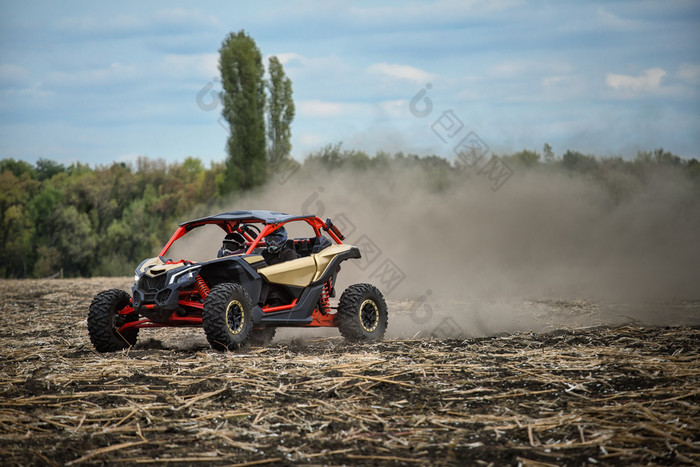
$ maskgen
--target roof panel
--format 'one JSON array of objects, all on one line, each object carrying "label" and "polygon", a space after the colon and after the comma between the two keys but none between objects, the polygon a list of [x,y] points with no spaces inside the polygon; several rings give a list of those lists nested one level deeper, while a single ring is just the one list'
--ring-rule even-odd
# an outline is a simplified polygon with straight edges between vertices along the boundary
[{"label": "roof panel", "polygon": [[260,210],[248,210],[246,211],[234,211],[226,212],[202,218],[192,220],[179,224],[182,226],[190,224],[224,221],[256,221],[268,224],[273,224],[282,222],[286,222],[297,219],[303,219],[313,217],[313,215],[301,216],[290,215],[285,213],[272,211]]}]

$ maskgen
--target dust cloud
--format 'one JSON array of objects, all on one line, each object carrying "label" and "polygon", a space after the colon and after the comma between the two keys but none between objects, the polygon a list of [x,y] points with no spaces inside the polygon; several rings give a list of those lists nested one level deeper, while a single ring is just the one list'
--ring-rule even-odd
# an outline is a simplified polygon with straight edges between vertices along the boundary
[{"label": "dust cloud", "polygon": [[[685,177],[668,171],[650,175],[645,184],[631,186],[626,195],[616,201],[600,181],[549,169],[520,169],[496,192],[485,177],[454,173],[454,179],[439,190],[427,183],[424,171],[391,167],[381,172],[346,170],[299,172],[284,183],[273,180],[263,189],[227,203],[222,210],[263,209],[331,217],[346,235],[346,243],[358,245],[363,253],[363,260],[346,262],[339,277],[338,291],[354,282],[369,282],[379,286],[402,318],[389,325],[394,335],[439,334],[455,335],[483,335],[516,330],[544,330],[551,326],[592,324],[639,319],[667,324],[656,304],[696,302],[700,295],[700,195]],[[677,310],[666,314],[675,323],[690,319]],[[690,321],[699,321],[696,305]]]}]

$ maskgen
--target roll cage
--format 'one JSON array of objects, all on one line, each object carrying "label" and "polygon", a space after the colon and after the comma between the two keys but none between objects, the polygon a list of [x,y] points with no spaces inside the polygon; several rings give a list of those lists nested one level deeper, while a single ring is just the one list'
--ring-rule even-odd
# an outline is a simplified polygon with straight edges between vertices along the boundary
[{"label": "roll cage", "polygon": [[[246,240],[245,254],[252,254],[256,248],[264,246],[263,238],[288,223],[302,221],[311,226],[316,237],[322,236],[322,229],[338,244],[342,244],[344,237],[337,227],[333,225],[330,217],[324,221],[316,216],[292,216],[282,213],[267,211],[234,211],[231,212],[185,222],[181,224],[158,255],[164,258],[173,243],[194,229],[201,226],[211,224],[218,226],[227,234],[235,232],[241,233]],[[245,227],[254,225],[256,230]],[[256,224],[262,224],[261,230]],[[253,235],[257,229],[257,235]]]}]

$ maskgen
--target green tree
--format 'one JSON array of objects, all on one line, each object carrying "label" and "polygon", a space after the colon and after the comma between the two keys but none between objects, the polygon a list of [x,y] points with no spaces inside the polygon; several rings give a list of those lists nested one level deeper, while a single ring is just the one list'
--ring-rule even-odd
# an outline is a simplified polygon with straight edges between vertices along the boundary
[{"label": "green tree", "polygon": [[674,166],[681,166],[681,159],[677,156],[670,152],[662,150],[664,148],[659,148],[654,150],[653,155],[654,153],[654,158],[657,164],[662,164]]},{"label": "green tree", "polygon": [[305,161],[305,165],[310,165],[310,166],[318,164],[329,170],[338,169],[342,167],[346,161],[346,157],[347,151],[342,150],[342,141],[334,144],[328,144],[319,150],[308,155]]},{"label": "green tree", "polygon": [[598,167],[598,161],[592,156],[585,155],[577,151],[567,150],[562,157],[561,165],[570,172],[589,173],[593,173]]},{"label": "green tree", "polygon": [[687,164],[688,171],[691,177],[696,178],[694,179],[700,180],[700,163],[697,159],[693,158],[694,159],[689,160]]},{"label": "green tree", "polygon": [[36,171],[34,167],[30,164],[26,162],[21,160],[17,161],[12,158],[0,160],[0,173],[7,171],[11,172],[18,178],[25,174],[30,178],[36,179]]},{"label": "green tree", "polygon": [[63,172],[66,170],[63,165],[51,160],[40,158],[36,164],[36,170],[38,178],[41,181],[52,178],[53,176]]},{"label": "green tree", "polygon": [[61,264],[69,276],[90,276],[95,260],[99,255],[97,236],[93,230],[89,216],[83,212],[79,212],[75,206],[63,206],[59,205],[52,215],[51,221],[55,229],[52,237],[50,246],[55,248],[61,256]]},{"label": "green tree", "polygon": [[555,159],[555,155],[552,146],[548,144],[550,143],[545,143],[543,147],[544,162],[548,163],[552,163]]},{"label": "green tree", "polygon": [[291,152],[291,124],[295,115],[295,108],[292,96],[292,84],[290,79],[286,76],[282,65],[276,56],[272,56],[269,60],[269,68],[270,80],[268,84],[269,91],[268,110],[268,125],[267,129],[268,141],[268,155],[271,168],[278,167]]},{"label": "green tree", "polygon": [[515,161],[519,164],[526,167],[533,167],[539,162],[540,156],[538,153],[525,149],[517,153],[512,156]]},{"label": "green tree", "polygon": [[260,185],[265,182],[267,175],[265,120],[265,92],[264,71],[261,54],[253,39],[242,30],[237,33],[230,33],[223,42],[220,50],[219,67],[221,73],[223,89],[222,95],[223,115],[230,127],[230,133],[227,144],[228,155],[224,178],[220,179],[218,188],[223,195],[235,190],[246,189]]},{"label": "green tree", "polygon": [[56,248],[51,247],[55,233],[55,226],[53,222],[54,214],[63,196],[63,192],[55,187],[54,182],[61,187],[65,186],[65,179],[68,178],[64,175],[60,177],[56,177],[49,183],[44,183],[41,191],[31,199],[27,207],[28,217],[35,229],[33,239],[33,249],[36,253],[36,262],[31,269],[36,277],[47,277],[57,272],[60,267],[60,254]]},{"label": "green tree", "polygon": [[31,177],[31,173],[21,164],[10,164],[21,169],[21,175],[16,177],[11,168],[0,172],[0,275],[7,277],[24,277],[31,269],[31,260],[33,253],[31,246],[34,233],[34,226],[26,211],[27,204],[38,190],[39,183]]}]

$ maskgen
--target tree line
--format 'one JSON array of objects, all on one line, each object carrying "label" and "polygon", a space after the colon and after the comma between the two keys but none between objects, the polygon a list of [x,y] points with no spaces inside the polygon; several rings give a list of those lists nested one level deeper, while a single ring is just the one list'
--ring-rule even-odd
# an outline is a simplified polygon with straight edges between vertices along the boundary
[{"label": "tree line", "polygon": [[[223,195],[217,191],[216,179],[227,171],[225,163],[214,163],[208,168],[197,158],[189,157],[183,162],[172,163],[140,157],[135,163],[114,163],[108,166],[90,166],[79,162],[67,166],[42,158],[36,164],[10,159],[0,159],[0,277],[46,277],[62,270],[65,276],[130,275],[140,261],[157,253],[181,221],[231,208],[230,202],[236,195]],[[597,157],[569,150],[559,157],[548,154],[546,144],[543,153],[527,150],[498,156],[519,176],[529,171],[552,171],[595,180],[607,189],[612,200],[621,200],[637,187],[646,183],[648,175],[663,170],[675,172],[690,179],[700,194],[700,162],[681,158],[661,149],[640,152],[631,160],[615,157]],[[292,161],[294,174],[302,179],[305,173],[331,172],[341,171],[351,177],[367,172],[385,175],[387,181],[409,169],[420,175],[424,190],[437,191],[447,190],[459,183],[473,183],[476,179],[474,171],[456,160],[398,152],[393,154],[380,151],[373,155],[333,144],[309,154],[301,164]]]},{"label": "tree line", "polygon": [[221,164],[205,169],[199,159],[189,158],[182,163],[167,164],[163,161],[140,158],[135,164],[115,163],[110,166],[93,168],[76,162],[67,167],[49,160],[41,159],[34,165],[11,159],[0,160],[0,274],[4,277],[46,277],[62,269],[67,276],[119,275],[131,272],[139,258],[151,257],[153,252],[172,231],[176,218],[199,207],[203,209],[216,198],[215,178],[223,169]]}]

